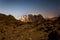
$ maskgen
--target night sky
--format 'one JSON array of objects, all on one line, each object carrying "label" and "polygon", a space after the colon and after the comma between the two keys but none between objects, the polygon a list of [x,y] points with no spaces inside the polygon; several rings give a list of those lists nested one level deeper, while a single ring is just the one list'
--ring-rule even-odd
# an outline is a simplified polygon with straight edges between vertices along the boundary
[{"label": "night sky", "polygon": [[58,0],[0,0],[0,13],[6,14],[10,14],[17,18],[23,15],[33,13],[37,14],[41,14],[45,17],[52,17],[60,15],[60,1]]}]

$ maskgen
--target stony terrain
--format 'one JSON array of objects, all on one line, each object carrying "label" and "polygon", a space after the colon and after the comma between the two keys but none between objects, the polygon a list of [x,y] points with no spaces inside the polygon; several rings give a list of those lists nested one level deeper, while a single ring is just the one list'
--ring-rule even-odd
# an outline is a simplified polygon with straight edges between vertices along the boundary
[{"label": "stony terrain", "polygon": [[[48,40],[49,38],[50,33],[53,31],[54,32],[55,30],[58,34],[57,37],[59,38],[57,39],[60,39],[59,35],[58,37],[59,34],[60,36],[60,16],[58,17],[54,20],[44,19],[33,22],[23,22],[14,18],[12,15],[8,15],[2,14],[0,12],[0,40]],[[51,38],[51,40],[52,40],[52,39]]]}]

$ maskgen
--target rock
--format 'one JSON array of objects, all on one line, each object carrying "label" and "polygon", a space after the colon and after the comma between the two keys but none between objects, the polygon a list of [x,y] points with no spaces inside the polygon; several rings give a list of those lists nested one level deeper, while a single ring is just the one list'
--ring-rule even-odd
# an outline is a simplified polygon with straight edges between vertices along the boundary
[{"label": "rock", "polygon": [[30,15],[25,15],[20,17],[19,20],[23,21],[24,22],[35,22],[39,20],[42,20],[43,18],[40,14],[36,15],[28,14]]}]

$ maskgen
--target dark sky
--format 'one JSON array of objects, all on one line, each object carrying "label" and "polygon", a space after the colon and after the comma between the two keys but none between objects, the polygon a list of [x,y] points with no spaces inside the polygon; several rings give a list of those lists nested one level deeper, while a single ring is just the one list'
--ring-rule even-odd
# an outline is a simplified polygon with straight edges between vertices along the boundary
[{"label": "dark sky", "polygon": [[55,16],[60,15],[60,1],[58,0],[0,0],[0,12],[6,14],[10,14],[16,17],[16,18],[25,14],[34,13],[39,13],[43,15],[45,17],[51,17]]}]

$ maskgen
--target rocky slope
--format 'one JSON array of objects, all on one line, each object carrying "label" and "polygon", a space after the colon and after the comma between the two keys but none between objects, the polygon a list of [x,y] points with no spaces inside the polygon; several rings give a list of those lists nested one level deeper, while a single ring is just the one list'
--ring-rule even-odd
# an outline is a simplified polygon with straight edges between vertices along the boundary
[{"label": "rocky slope", "polygon": [[[51,34],[53,32],[55,36],[57,34],[55,33],[59,34],[55,37],[58,39],[60,39],[59,37],[60,33],[60,17],[57,17],[57,19],[52,21],[53,20],[48,20],[42,19],[42,21],[40,20],[35,21],[37,22],[23,22],[14,18],[13,16],[9,15],[1,14],[0,12],[0,40],[53,40],[51,39],[50,39],[49,35],[51,35],[53,37]],[[41,17],[40,16],[40,18],[41,18]],[[55,32],[56,30],[56,33]]]}]

